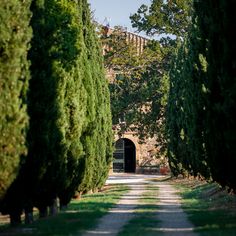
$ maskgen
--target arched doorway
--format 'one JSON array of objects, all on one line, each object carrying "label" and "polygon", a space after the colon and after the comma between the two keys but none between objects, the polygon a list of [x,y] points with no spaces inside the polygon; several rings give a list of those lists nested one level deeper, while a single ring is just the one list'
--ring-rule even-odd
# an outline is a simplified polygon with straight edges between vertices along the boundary
[{"label": "arched doorway", "polygon": [[122,139],[117,140],[115,146],[116,149],[113,155],[114,158],[113,163],[113,171],[115,172],[119,172],[134,173],[136,169],[136,149],[134,144],[130,139],[124,138],[120,138]]}]

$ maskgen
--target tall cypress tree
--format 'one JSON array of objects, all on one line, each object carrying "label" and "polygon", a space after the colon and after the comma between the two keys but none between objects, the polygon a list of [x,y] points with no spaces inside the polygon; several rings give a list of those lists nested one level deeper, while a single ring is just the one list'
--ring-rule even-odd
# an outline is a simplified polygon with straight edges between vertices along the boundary
[{"label": "tall cypress tree", "polygon": [[202,175],[209,178],[209,170],[206,161],[206,155],[204,147],[204,132],[205,112],[204,105],[206,97],[204,86],[205,64],[206,64],[200,49],[200,45],[192,43],[192,40],[195,40],[196,34],[195,30],[192,30],[191,34],[179,48],[172,70],[170,72],[170,87],[167,117],[167,130],[169,141],[168,149],[170,165],[174,174],[190,174],[195,176]]},{"label": "tall cypress tree", "polygon": [[[171,118],[171,114],[174,116],[173,112],[169,113],[170,129],[170,151],[179,163],[184,166],[192,175],[198,173],[219,183],[223,186],[227,186],[235,191],[236,187],[236,181],[233,169],[235,165],[235,117],[235,72],[235,55],[236,47],[232,40],[233,24],[235,24],[236,18],[233,13],[236,6],[233,1],[194,1],[194,13],[192,17],[193,22],[192,29],[188,37],[187,42],[186,53],[181,66],[175,68],[174,72],[170,74],[176,86],[180,87],[175,101],[170,99],[170,107],[174,108],[176,102],[183,101],[181,110],[183,115],[178,118],[179,122],[178,124]],[[173,129],[178,130],[177,135],[178,138],[181,130],[185,141],[181,149],[186,155],[179,157],[174,144],[176,139]],[[178,129],[172,125],[177,124]],[[173,92],[170,93],[173,99]]]},{"label": "tall cypress tree", "polygon": [[[32,26],[35,33],[32,43],[32,48],[30,56],[32,63],[32,75],[29,112],[31,119],[29,137],[29,153],[26,167],[27,179],[32,175],[28,188],[33,190],[27,194],[32,200],[33,204],[39,207],[43,213],[52,202],[54,198],[59,197],[62,205],[67,204],[73,196],[78,187],[84,185],[83,191],[93,188],[94,183],[93,174],[94,170],[99,168],[95,164],[95,160],[103,159],[103,163],[99,167],[100,175],[107,177],[108,169],[111,159],[111,148],[112,144],[111,129],[111,116],[109,106],[109,95],[103,69],[101,50],[96,37],[94,28],[91,22],[89,9],[87,1],[70,2],[64,1],[46,0],[48,1],[36,1],[32,6],[33,17]],[[105,130],[98,133],[97,128],[101,126]],[[98,155],[101,150],[105,150],[102,155]],[[98,114],[102,113],[100,120]],[[96,91],[100,91],[98,97]],[[103,114],[103,106],[106,109]],[[96,103],[97,99],[101,103]],[[100,182],[104,183],[104,178]]]},{"label": "tall cypress tree", "polygon": [[[236,9],[236,5],[235,1],[228,1],[218,0],[213,2],[209,1],[199,1],[194,4],[195,9],[202,41],[205,47],[205,55],[207,63],[207,68],[206,77],[207,81],[206,86],[208,93],[206,105],[206,122],[205,126],[206,148],[208,159],[208,164],[211,170],[212,178],[224,186],[228,186],[236,190],[236,175],[234,175],[234,167],[236,163],[236,150],[235,146],[236,142],[236,127],[235,123],[236,115],[235,107],[236,97],[235,91],[236,85],[235,74],[236,49],[234,41],[236,17],[234,13]],[[212,12],[208,10],[212,8]]]},{"label": "tall cypress tree", "polygon": [[184,88],[185,81],[182,75],[183,68],[184,64],[184,59],[186,55],[185,45],[179,46],[179,48],[174,61],[173,59],[173,64],[172,68],[169,73],[170,81],[170,86],[168,99],[167,114],[167,125],[166,125],[168,141],[168,152],[169,164],[172,171],[173,175],[177,176],[179,174],[185,174],[187,169],[183,165],[183,159],[187,156],[186,149],[186,142],[185,137],[181,134],[181,130],[183,130],[183,122],[184,114],[183,110]]},{"label": "tall cypress tree", "polygon": [[55,198],[59,197],[62,205],[67,204],[73,196],[79,185],[83,187],[83,191],[102,186],[107,176],[112,155],[112,139],[111,118],[108,87],[104,74],[101,52],[90,17],[87,1],[75,1],[37,0],[32,3],[31,9],[34,14],[31,23],[34,34],[32,41],[32,48],[29,54],[31,65],[32,78],[30,82],[29,103],[30,127],[28,135],[29,151],[25,164],[21,168],[20,173],[10,190],[6,198],[4,211],[9,213],[20,221],[20,215],[23,208],[28,212],[32,211],[33,206],[39,207],[41,216],[47,214],[47,207],[52,204]]},{"label": "tall cypress tree", "polygon": [[94,190],[101,187],[105,183],[112,159],[112,131],[111,122],[110,99],[108,88],[108,83],[105,77],[102,58],[101,45],[97,42],[99,41],[95,32],[95,28],[91,21],[91,15],[87,0],[82,0],[83,16],[83,20],[84,28],[83,32],[87,55],[86,54],[87,63],[85,68],[86,80],[83,81],[88,94],[87,107],[87,126],[83,133],[82,140],[85,151],[85,170],[82,181],[78,189],[81,192],[85,192],[90,190]]},{"label": "tall cypress tree", "polygon": [[31,31],[29,24],[31,14],[29,9],[30,1],[10,0],[2,0],[0,6],[0,134],[0,201],[3,198],[8,188],[17,175],[20,162],[27,152],[26,143],[26,132],[28,124],[28,118],[26,110],[26,95],[28,87],[29,73],[29,63],[27,59],[27,53],[29,49],[29,43],[31,36]]},{"label": "tall cypress tree", "polygon": [[29,141],[30,140],[29,158],[32,162],[29,167],[35,179],[32,183],[33,193],[33,198],[36,205],[43,210],[63,191],[70,191],[69,195],[73,195],[73,189],[68,188],[70,185],[72,176],[77,175],[80,171],[78,164],[83,155],[83,148],[80,139],[85,122],[87,93],[83,84],[84,72],[83,60],[85,56],[85,47],[83,42],[82,21],[78,3],[74,1],[65,1],[45,0],[44,2],[36,0],[32,7],[33,15],[32,24],[35,34],[33,39],[30,57],[32,61],[32,76],[29,113],[31,118]]},{"label": "tall cypress tree", "polygon": [[87,93],[83,85],[82,80],[84,78],[83,63],[82,59],[85,54],[85,47],[83,42],[82,19],[76,2],[48,0],[42,1],[39,0],[32,3],[31,8],[33,15],[31,22],[34,34],[32,41],[32,47],[29,54],[31,62],[31,70],[32,78],[30,82],[29,103],[30,128],[28,134],[29,150],[27,158],[25,163],[21,169],[19,177],[15,182],[10,191],[5,202],[5,212],[9,212],[12,215],[17,215],[18,220],[23,208],[31,212],[33,206],[37,206],[40,210],[42,216],[47,213],[47,208],[60,193],[65,191],[70,192],[69,197],[73,196],[74,189],[67,188],[71,183],[70,176],[78,175],[83,171],[78,168],[80,160],[83,155],[83,148],[80,138],[85,122]]}]

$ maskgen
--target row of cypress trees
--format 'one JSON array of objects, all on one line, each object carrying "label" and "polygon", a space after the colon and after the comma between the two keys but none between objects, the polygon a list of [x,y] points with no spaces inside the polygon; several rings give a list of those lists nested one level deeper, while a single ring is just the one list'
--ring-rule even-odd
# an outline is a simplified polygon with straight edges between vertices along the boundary
[{"label": "row of cypress trees", "polygon": [[27,150],[25,143],[26,128],[28,124],[28,117],[26,111],[26,92],[28,87],[29,75],[29,63],[27,59],[28,44],[31,37],[31,30],[29,26],[30,14],[29,8],[30,4],[28,0],[23,2],[12,0],[2,0],[0,8],[0,135],[0,174],[0,200],[2,199],[6,191],[16,176],[21,156],[26,154]]},{"label": "row of cypress trees", "polygon": [[[104,75],[103,64],[100,46],[96,36],[94,26],[91,22],[90,8],[86,0],[67,1],[63,0],[48,0],[22,1],[10,1],[13,6],[9,6],[9,1],[5,1],[5,5],[0,6],[2,11],[9,7],[6,18],[0,23],[2,31],[9,33],[3,27],[9,24],[9,16],[14,18],[15,13],[12,9],[16,8],[20,18],[14,24],[23,31],[21,35],[15,31],[14,25],[8,29],[17,40],[20,36],[20,47],[14,42],[10,46],[18,63],[14,62],[15,70],[19,72],[13,77],[7,70],[1,70],[1,81],[0,88],[5,92],[1,97],[2,121],[9,133],[7,138],[1,137],[1,155],[0,176],[5,176],[4,171],[9,175],[2,181],[0,209],[2,213],[9,214],[13,223],[20,222],[20,216],[23,209],[28,216],[32,215],[33,206],[40,210],[40,216],[46,216],[48,207],[52,205],[56,198],[60,199],[61,206],[67,205],[77,190],[81,193],[91,190],[95,191],[105,183],[112,158],[112,135],[110,106],[108,85]],[[3,103],[14,107],[20,114],[2,107]],[[11,87],[12,79],[21,84],[13,90]],[[2,155],[2,150],[13,150],[12,159],[8,153]],[[6,66],[7,62],[3,57],[5,53],[1,53],[1,63]],[[17,175],[16,169],[20,161],[19,170]],[[7,128],[10,124],[14,132]],[[9,89],[15,94],[11,97]],[[1,45],[7,45],[7,39]],[[33,33],[30,41],[31,27]],[[18,48],[21,54],[16,54]],[[10,167],[5,168],[4,163]],[[15,140],[14,144],[11,139]]]},{"label": "row of cypress trees", "polygon": [[173,174],[190,174],[196,176],[202,176],[208,179],[211,179],[219,183],[223,186],[227,186],[231,189],[236,190],[236,176],[234,173],[234,167],[236,163],[236,125],[235,121],[236,107],[236,72],[235,68],[236,62],[236,47],[233,41],[233,36],[235,29],[236,18],[234,13],[236,9],[236,5],[234,1],[215,0],[217,1],[203,0],[205,1],[194,1],[193,8],[192,25],[192,29],[184,43],[180,44],[170,75],[170,87],[167,116],[168,152],[171,167]]}]

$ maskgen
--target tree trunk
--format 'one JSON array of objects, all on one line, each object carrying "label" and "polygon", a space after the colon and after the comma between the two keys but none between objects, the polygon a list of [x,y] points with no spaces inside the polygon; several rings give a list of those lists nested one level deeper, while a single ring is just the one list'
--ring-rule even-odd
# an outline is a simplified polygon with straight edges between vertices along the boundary
[{"label": "tree trunk", "polygon": [[39,210],[39,216],[40,218],[44,218],[48,216],[48,207],[46,206],[42,207],[40,207]]},{"label": "tree trunk", "polygon": [[98,188],[94,188],[92,192],[94,193],[98,193]]},{"label": "tree trunk", "polygon": [[50,206],[50,215],[56,215],[58,212],[58,200],[56,197],[54,200],[53,198],[52,204]]},{"label": "tree trunk", "polygon": [[14,212],[11,212],[10,215],[10,222],[11,226],[16,226],[20,224],[21,224],[21,212],[16,212],[18,211]]},{"label": "tree trunk", "polygon": [[61,211],[66,210],[68,206],[68,201],[67,201],[64,199],[63,198],[59,198],[59,206]]},{"label": "tree trunk", "polygon": [[29,208],[25,208],[25,224],[32,224],[34,219],[33,218],[33,208],[31,207]]},{"label": "tree trunk", "polygon": [[63,211],[67,209],[68,207],[68,205],[60,205],[60,210]]}]

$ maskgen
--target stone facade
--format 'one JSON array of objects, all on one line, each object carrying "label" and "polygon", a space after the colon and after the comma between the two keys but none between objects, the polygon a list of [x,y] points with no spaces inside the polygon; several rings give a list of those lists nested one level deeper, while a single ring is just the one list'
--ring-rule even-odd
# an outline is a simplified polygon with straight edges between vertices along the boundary
[{"label": "stone facade", "polygon": [[[135,132],[129,131],[125,131],[122,135],[118,135],[119,131],[119,125],[114,126],[115,136],[115,140],[116,142],[121,139],[126,140],[131,140],[135,147],[135,169],[134,167],[136,173],[157,173],[161,164],[161,159],[156,157],[158,153],[158,149],[155,144],[156,144],[156,138],[149,138],[142,142],[139,139]],[[134,44],[137,49],[137,54],[142,54],[144,46],[148,44],[148,39],[138,35],[130,32],[124,31],[123,34],[125,35],[127,42]],[[116,75],[114,71],[110,68],[107,72],[107,78],[110,83],[113,83]],[[117,163],[121,165],[121,153],[114,152],[114,158]],[[103,29],[106,36],[108,36],[112,33],[113,29],[109,28],[105,26]],[[109,49],[105,44],[103,47],[104,53]],[[128,155],[123,157],[124,159],[129,158]],[[113,165],[114,168],[114,162]],[[117,158],[116,156],[117,153]],[[124,170],[125,172],[125,167]]]},{"label": "stone facade", "polygon": [[[125,31],[122,32],[122,33],[125,37],[127,42],[134,44],[137,50],[137,54],[140,55],[143,51],[144,46],[148,44],[149,39],[146,38],[137,34],[131,32]],[[103,29],[103,34],[107,36],[108,37],[112,34],[113,30],[113,29],[106,26],[104,26]],[[109,49],[107,45],[103,45],[103,54],[106,50],[109,51]]]},{"label": "stone facade", "polygon": [[134,143],[135,147],[136,155],[136,171],[140,173],[140,169],[145,166],[157,166],[159,163],[155,157],[158,151],[156,147],[155,146],[156,142],[155,138],[146,139],[145,142],[146,143],[141,143],[137,135],[135,135],[135,133],[130,131],[126,131],[121,137],[117,135],[115,135],[115,141],[119,140],[121,138],[129,139],[130,140]]}]

